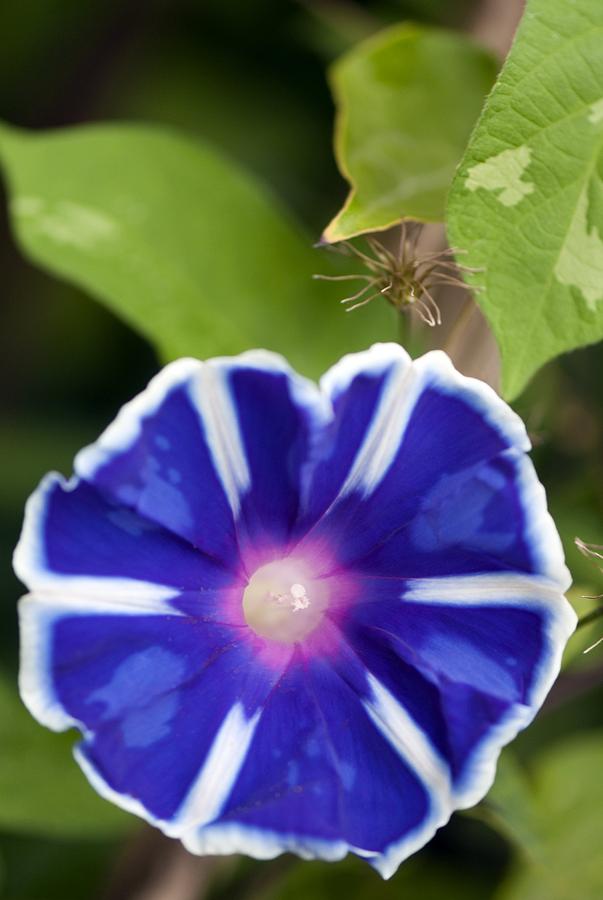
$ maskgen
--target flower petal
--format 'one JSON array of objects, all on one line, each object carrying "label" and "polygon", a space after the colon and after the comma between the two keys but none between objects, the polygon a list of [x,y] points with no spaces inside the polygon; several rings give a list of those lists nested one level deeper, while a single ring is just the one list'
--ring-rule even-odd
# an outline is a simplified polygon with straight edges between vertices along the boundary
[{"label": "flower petal", "polygon": [[[400,391],[409,375],[412,363],[407,353],[398,344],[379,344],[366,351],[345,356],[323,376],[320,383],[321,391],[332,406],[333,417],[327,426],[321,457],[316,463],[298,525],[300,534],[304,534],[337,499],[363,449],[368,443],[368,433],[385,428],[385,419],[391,420],[385,409],[389,397]],[[403,394],[398,394],[397,401],[403,403]]]},{"label": "flower petal", "polygon": [[[458,374],[442,352],[431,352],[413,363],[404,351],[394,345],[378,345],[365,353],[346,357],[325,376],[322,383],[336,410],[329,453],[315,472],[300,532],[315,523],[300,544],[324,541],[335,547],[340,563],[402,577],[489,571],[496,569],[519,569],[561,576],[562,559],[557,538],[549,558],[544,559],[542,529],[533,527],[533,475],[523,453],[530,447],[522,422],[485,384]],[[541,497],[537,498],[538,525],[542,525],[547,510]]]},{"label": "flower petal", "polygon": [[199,621],[183,615],[111,614],[104,610],[82,614],[45,595],[24,597],[20,610],[23,647],[21,689],[26,704],[39,720],[58,731],[75,725],[85,734],[76,756],[97,790],[119,805],[142,816],[177,837],[183,834],[191,817],[197,825],[205,816],[212,819],[220,796],[237,775],[257,721],[257,711],[280,674],[278,670],[254,665],[254,648],[241,630]]},{"label": "flower petal", "polygon": [[385,875],[391,874],[401,859],[420,847],[449,816],[451,808],[446,796],[449,773],[402,710],[392,738],[391,724],[381,719],[380,702],[357,660],[353,662],[361,695],[321,659],[303,660],[300,650],[264,706],[242,770],[217,820],[185,838],[185,846],[197,853],[246,852],[266,859],[288,850],[308,858],[339,859],[349,850],[366,858]]},{"label": "flower petal", "polygon": [[[417,504],[401,510],[401,526],[386,537],[375,541],[373,548],[354,564],[362,571],[407,578],[473,574],[508,570],[542,575],[557,583],[561,591],[566,590],[571,580],[564,563],[560,540],[547,510],[544,491],[537,479],[531,461],[524,455],[510,450],[490,460],[451,474],[442,474]],[[380,509],[381,492],[377,491],[366,504],[364,515],[370,516],[371,509]]]},{"label": "flower petal", "polygon": [[[363,589],[366,602],[357,605],[339,622],[344,634],[365,666],[408,710],[436,750],[449,761],[453,779],[455,806],[471,806],[485,794],[493,779],[498,751],[529,723],[542,704],[559,671],[562,650],[575,627],[576,616],[555,585],[541,578],[504,574],[497,575],[417,580],[405,583],[392,579],[367,579]],[[418,678],[431,687],[431,692],[417,689]],[[433,691],[438,695],[437,705],[433,700]]]},{"label": "flower petal", "polygon": [[67,483],[60,475],[48,475],[28,502],[22,534],[14,556],[15,571],[32,591],[61,591],[86,596],[110,595],[125,602],[135,596],[141,598],[169,598],[181,590],[213,589],[232,584],[235,576],[212,558],[206,556],[160,526],[122,506],[107,500],[92,487],[75,479]]},{"label": "flower petal", "polygon": [[280,356],[264,351],[253,351],[232,359],[214,360],[209,363],[222,380],[231,402],[248,468],[249,477],[245,490],[241,491],[238,527],[240,544],[249,570],[263,561],[263,547],[270,554],[275,546],[282,549],[289,540],[313,463],[322,451],[323,430],[332,415],[330,406],[314,384],[296,374]]},{"label": "flower petal", "polygon": [[80,453],[74,466],[79,476],[113,495],[116,499],[232,566],[238,557],[237,543],[249,544],[260,539],[277,544],[287,540],[292,522],[296,518],[304,472],[311,461],[323,421],[329,418],[331,408],[314,385],[295,373],[280,356],[264,351],[253,351],[234,358],[213,359],[205,363],[194,360],[180,360],[167,366],[136,399],[128,403],[97,442]]},{"label": "flower petal", "polygon": [[232,505],[238,490],[248,484],[247,466],[232,410],[213,369],[196,360],[182,359],[165,367],[149,384],[145,390],[122,408],[118,416],[95,443],[78,453],[74,465],[76,473],[119,503],[134,510],[143,517],[155,522],[204,551],[232,565],[237,556]]},{"label": "flower petal", "polygon": [[[457,374],[444,354],[433,352],[414,363],[398,345],[381,345],[344,359],[323,378],[320,392],[273,354],[260,351],[203,363],[185,359],[169,366],[118,417],[96,444],[78,455],[74,480],[49,476],[30,500],[15,560],[16,571],[34,592],[21,602],[22,657],[21,692],[33,715],[53,729],[77,728],[84,734],[76,756],[97,791],[201,853],[243,852],[267,858],[289,849],[305,857],[338,859],[351,850],[387,876],[458,809],[480,800],[492,781],[498,752],[535,714],[551,685],[576,617],[560,594],[570,582],[558,537],[532,466],[524,453],[530,446],[521,421],[488,387]],[[258,568],[287,556],[324,583],[316,596],[305,576],[291,586],[292,597],[324,598],[315,627],[297,645],[263,639],[247,624],[242,603],[245,586]],[[273,602],[282,603],[286,594],[270,584],[264,589]]]}]

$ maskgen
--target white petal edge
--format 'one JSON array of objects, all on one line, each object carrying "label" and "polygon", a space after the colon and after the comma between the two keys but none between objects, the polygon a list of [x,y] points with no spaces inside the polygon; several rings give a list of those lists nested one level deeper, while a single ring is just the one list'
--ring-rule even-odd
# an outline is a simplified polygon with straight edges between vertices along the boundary
[{"label": "white petal edge", "polygon": [[467,773],[454,792],[455,808],[460,809],[471,807],[484,797],[494,782],[498,757],[502,748],[512,741],[536,716],[559,673],[564,649],[577,624],[577,615],[555,583],[541,577],[506,573],[487,575],[458,576],[449,578],[417,579],[409,582],[401,600],[429,604],[447,604],[461,608],[465,606],[520,608],[538,612],[544,620],[544,638],[547,650],[543,655],[534,676],[528,704],[515,704],[497,726],[491,729],[474,750],[466,764]]},{"label": "white petal edge", "polygon": [[245,715],[243,705],[237,701],[227,713],[210,746],[201,768],[178,809],[170,819],[158,819],[138,800],[130,795],[118,792],[109,785],[85,753],[86,741],[74,747],[74,756],[92,786],[101,796],[123,809],[143,819],[170,837],[180,839],[185,845],[205,822],[218,816],[242,767],[260,715],[259,709],[249,720]]},{"label": "white petal edge", "polygon": [[518,454],[515,458],[517,470],[517,484],[526,520],[526,529],[524,538],[533,556],[539,572],[558,586],[561,593],[566,593],[572,582],[571,575],[565,563],[564,553],[560,537],[552,517],[548,511],[546,493],[545,489],[539,480],[531,459],[523,454]]},{"label": "white petal edge", "polygon": [[369,672],[367,682],[372,696],[363,702],[364,707],[376,727],[407,765],[412,769],[424,788],[431,807],[430,814],[414,829],[370,860],[370,864],[386,879],[392,876],[403,861],[427,843],[439,828],[448,821],[455,807],[449,766],[438,754],[428,736],[414,721],[404,708],[382,684]]},{"label": "white petal edge", "polygon": [[[245,715],[242,704],[238,702],[233,705],[216,733],[203,764],[177,812],[168,820],[158,819],[149,812],[139,800],[111,788],[85,754],[86,741],[92,741],[94,736],[83,723],[67,713],[57,697],[50,676],[51,632],[57,620],[66,615],[116,611],[102,600],[86,610],[75,608],[71,601],[62,602],[53,596],[27,595],[20,600],[19,609],[22,648],[19,686],[22,699],[31,714],[43,725],[58,733],[75,727],[85,739],[73,749],[74,756],[93,788],[104,798],[162,830],[168,836],[194,842],[196,833],[202,825],[218,816],[243,765],[260,716],[260,709],[249,719]],[[121,614],[138,614],[138,610],[120,610]]]},{"label": "white petal edge", "polygon": [[182,836],[183,844],[190,852],[201,855],[224,855],[240,853],[259,859],[270,859],[286,852],[294,853],[303,859],[340,860],[350,852],[365,859],[386,879],[392,876],[403,861],[427,843],[438,829],[447,822],[454,809],[451,792],[450,775],[446,762],[440,758],[427,737],[395,699],[377,679],[369,674],[368,681],[372,696],[363,702],[359,700],[375,726],[394,748],[403,760],[415,773],[424,789],[431,807],[429,815],[413,830],[381,852],[373,851],[352,845],[345,841],[328,841],[244,825],[240,823],[211,823]]},{"label": "white petal edge", "polygon": [[57,698],[50,675],[51,665],[50,655],[52,646],[51,633],[57,621],[65,616],[105,614],[110,615],[165,615],[182,616],[179,611],[151,598],[130,598],[129,602],[102,596],[83,597],[65,596],[59,597],[55,594],[39,592],[23,596],[19,603],[19,617],[21,648],[20,656],[19,689],[23,702],[37,720],[52,730],[61,731],[74,727],[85,733],[85,726],[66,712]]},{"label": "white petal edge", "polygon": [[198,855],[222,855],[243,854],[259,860],[272,859],[287,852],[292,853],[305,860],[322,860],[328,862],[340,861],[350,852],[372,861],[376,854],[353,846],[344,841],[328,841],[293,834],[281,833],[233,822],[229,823],[210,824],[199,831],[182,839],[184,846],[192,853]]},{"label": "white petal edge", "polygon": [[[241,704],[236,702],[226,716],[209,750],[202,768],[180,808],[170,820],[157,819],[134,797],[120,793],[111,788],[85,754],[85,743],[74,747],[74,756],[89,782],[99,795],[123,809],[143,819],[170,837],[180,840],[189,852],[198,855],[227,855],[241,853],[260,860],[271,859],[285,852],[292,852],[304,859],[340,860],[351,851],[372,861],[376,854],[354,847],[343,841],[327,841],[281,833],[236,823],[203,823],[209,815],[218,815],[242,766],[261,713],[257,711],[251,719],[246,719]],[[201,784],[209,785],[222,774],[226,774],[228,783],[220,787],[219,794],[214,798],[201,799],[198,794]],[[233,751],[229,760],[219,759],[228,750]],[[236,747],[238,736],[243,739],[244,748]],[[195,821],[195,812],[199,812],[201,820]],[[196,803],[200,799],[202,810]]]},{"label": "white petal edge", "polygon": [[[413,385],[402,414],[397,414],[395,426],[388,427],[387,439],[396,445],[381,457],[378,467],[374,464],[363,484],[365,490],[372,490],[384,475],[402,436],[415,403],[424,387],[429,383],[457,397],[460,393],[517,449],[525,451],[531,448],[522,422],[486,384],[459,374],[444,353],[435,350],[413,363],[403,349],[394,344],[380,344],[363,353],[349,354],[324,375],[320,385],[326,395],[318,416],[322,423],[328,422],[330,414],[330,398],[362,370],[382,371],[393,363],[398,363],[400,370],[413,369]],[[369,859],[385,878],[394,873],[400,862],[426,842],[432,834],[449,816],[440,811],[437,824],[421,825],[421,835],[407,835],[401,843],[393,844],[381,854],[370,853],[341,842],[316,841],[235,824],[214,824],[181,835],[182,825],[155,820],[137,800],[115,793],[101,778],[80,751],[76,749],[76,757],[97,791],[120,806],[146,819],[174,837],[181,837],[185,846],[195,853],[222,853],[243,852],[258,858],[270,858],[288,850],[306,858],[341,859],[350,850]],[[85,477],[117,452],[124,449],[136,438],[142,417],[157,407],[171,386],[188,377],[201,366],[235,367],[254,364],[261,369],[274,368],[292,375],[294,385],[300,385],[297,400],[307,407],[316,403],[315,386],[294,373],[282,358],[266,351],[253,351],[238,357],[213,360],[206,365],[194,360],[180,360],[165,368],[144,392],[124,407],[115,421],[94,445],[80,452],[76,461],[76,469]],[[513,712],[478,748],[482,759],[474,758],[474,765],[492,769],[481,780],[479,792],[473,787],[475,798],[465,798],[467,807],[481,798],[493,781],[497,753],[536,713],[526,706]],[[549,571],[557,573],[555,580],[567,580],[567,569],[559,567],[560,542],[555,527],[544,508],[550,524],[548,538],[556,537],[553,552],[546,540],[541,540],[540,546]],[[30,708],[36,717],[57,731],[74,725],[82,730],[82,726],[59,709],[47,710],[45,716],[34,711],[35,701],[30,690]],[[247,475],[239,461],[224,477],[224,460],[216,466],[228,483],[230,477],[230,500],[235,505],[234,491],[245,489]],[[527,459],[528,465],[521,474],[526,499],[541,495],[536,507],[544,505],[544,491]],[[22,549],[15,553],[15,567],[23,568],[24,561],[39,560]],[[369,445],[370,432],[357,457],[364,455],[365,462],[373,460]],[[105,583],[119,584],[121,590],[133,584],[147,588],[140,583],[119,579],[104,579]],[[155,393],[151,389],[153,383],[169,380],[159,400],[159,384]],[[91,591],[100,579],[72,579],[89,584]],[[544,698],[550,687],[543,677],[540,692]],[[35,535],[29,535],[29,552],[36,547]],[[560,620],[556,629],[561,636],[568,631]],[[394,392],[385,392],[382,402],[391,402]],[[543,523],[532,525],[533,535],[540,533]],[[362,480],[361,466],[355,462],[356,478]],[[421,602],[428,602],[426,590],[421,596]],[[58,576],[61,588],[65,588],[63,576]],[[472,580],[490,576],[471,576]],[[574,622],[565,639],[573,632]],[[426,588],[429,579],[420,583]],[[416,581],[412,590],[420,589]],[[559,670],[557,665],[551,683]],[[433,829],[426,836],[425,828]],[[169,369],[172,380],[166,378]],[[455,806],[461,805],[457,796]],[[174,589],[167,589],[170,597]],[[442,602],[440,597],[431,602]]]},{"label": "white petal edge", "polygon": [[77,598],[105,598],[109,604],[114,597],[116,603],[120,597],[127,613],[139,606],[142,612],[150,609],[166,614],[175,612],[167,601],[179,593],[174,587],[141,580],[98,576],[85,576],[54,573],[49,569],[44,548],[44,532],[49,494],[57,487],[64,491],[74,491],[80,482],[76,477],[66,481],[59,473],[51,472],[46,475],[26,503],[24,520],[20,537],[13,555],[13,568],[20,580],[34,593],[60,593],[63,597],[66,593]]},{"label": "white petal edge", "polygon": [[[374,723],[421,779],[432,805],[432,812],[417,828],[379,853],[352,846],[344,841],[326,841],[266,830],[237,823],[205,823],[211,815],[218,816],[243,763],[260,714],[247,721],[241,710],[232,708],[216,735],[203,767],[176,815],[168,821],[156,819],[135,799],[111,789],[78,747],[74,751],[76,758],[92,785],[101,796],[159,828],[170,837],[179,838],[190,852],[203,855],[241,853],[260,859],[269,859],[288,851],[306,859],[340,860],[349,852],[365,858],[385,879],[393,875],[401,863],[429,841],[437,829],[447,822],[453,810],[473,805],[486,794],[493,781],[498,753],[535,714],[558,671],[562,649],[575,624],[575,613],[547,580],[534,577],[504,574],[487,576],[463,576],[452,579],[426,579],[413,581],[404,598],[416,602],[478,605],[535,606],[541,611],[552,611],[552,600],[562,616],[550,618],[551,646],[558,649],[548,666],[543,662],[532,700],[534,707],[518,706],[494,729],[475,751],[470,764],[471,774],[467,788],[451,792],[445,764],[430,744],[429,738],[410,718],[407,713],[374,677],[368,676],[373,697],[364,705]],[[85,732],[81,724],[67,716],[45,690],[32,691],[24,672],[22,690],[28,707],[39,720],[58,731],[73,726]],[[225,779],[218,796],[204,797],[206,786],[215,782],[219,775]],[[27,656],[32,660],[37,654],[28,651]],[[439,789],[433,792],[434,779]],[[227,759],[229,749],[236,748]]]},{"label": "white petal edge", "polygon": [[330,406],[315,384],[294,371],[282,356],[265,350],[252,350],[234,357],[217,357],[204,362],[189,358],[183,358],[169,364],[154,377],[143,391],[122,407],[114,421],[106,428],[97,441],[77,454],[74,465],[76,473],[83,479],[93,480],[95,473],[116,455],[125,452],[139,437],[143,420],[154,414],[172,390],[182,388],[188,393],[193,409],[197,411],[217,476],[221,483],[235,519],[239,515],[241,498],[251,487],[251,477],[237,415],[236,408],[227,377],[238,370],[251,369],[282,374],[287,377],[292,400],[311,414],[317,430],[333,416]]},{"label": "white petal edge", "polygon": [[517,414],[484,382],[463,375],[456,370],[448,356],[442,350],[431,351],[414,361],[399,344],[374,344],[369,350],[345,356],[322,377],[320,387],[332,400],[347,389],[356,376],[363,373],[381,374],[391,370],[390,377],[368,431],[339,493],[339,497],[356,489],[362,490],[366,496],[372,492],[386,474],[398,449],[417,402],[426,387],[432,387],[465,401],[508,443],[509,449],[500,453],[515,462],[517,482],[526,519],[525,539],[532,553],[539,573],[557,583],[563,593],[570,587],[571,577],[565,563],[560,537],[547,507],[546,492],[539,480],[532,461],[526,454],[532,448],[524,424]]},{"label": "white petal edge", "polygon": [[[309,478],[316,460],[320,454],[324,429],[333,420],[333,409],[330,400],[320,390],[316,383],[297,373],[290,365],[284,357],[271,351],[258,349],[247,351],[235,357],[218,357],[208,361],[206,365],[217,368],[225,382],[228,375],[241,370],[249,369],[283,375],[287,378],[289,394],[293,403],[307,414],[309,422],[309,436],[310,442],[307,453],[307,457],[302,466],[301,481],[300,488],[303,494],[309,486]],[[231,401],[234,410],[234,401]]]},{"label": "white petal edge", "polygon": [[571,606],[555,585],[543,578],[505,573],[493,575],[463,576],[452,578],[418,579],[411,581],[401,600],[439,604],[532,608],[538,610],[545,620],[545,639],[549,652],[542,657],[533,683],[529,704],[516,704],[476,747],[466,764],[467,773],[461,782],[452,788],[449,767],[434,748],[430,738],[380,682],[369,673],[367,680],[373,696],[364,705],[376,726],[418,776],[433,804],[432,813],[419,827],[368,861],[386,879],[394,874],[402,862],[428,842],[436,831],[446,823],[454,811],[473,806],[487,794],[494,781],[498,758],[503,747],[512,741],[535,717],[559,672],[564,648],[576,625],[577,618]]},{"label": "white petal edge", "polygon": [[185,385],[197,376],[203,364],[199,361],[191,358],[183,358],[170,363],[151,379],[143,391],[122,406],[114,420],[110,423],[95,442],[79,451],[75,458],[74,465],[75,472],[83,479],[91,481],[98,470],[116,455],[128,450],[139,437],[143,420],[156,412],[172,390]]},{"label": "white petal edge", "polygon": [[220,823],[210,824],[181,838],[185,846],[191,853],[219,855],[242,853],[260,859],[269,859],[286,852],[292,852],[304,859],[339,860],[351,852],[365,859],[385,878],[392,877],[402,861],[426,844],[439,827],[447,822],[453,810],[449,770],[447,765],[438,755],[423,732],[377,679],[369,674],[368,681],[372,696],[362,703],[372,722],[416,774],[424,789],[431,807],[430,814],[413,830],[381,852],[367,850],[344,841],[327,841],[243,825],[239,823]]},{"label": "white petal edge", "polygon": [[306,860],[317,859],[328,861],[339,861],[351,852],[371,860],[376,855],[350,845],[344,841],[328,841],[275,832],[237,823],[211,823],[203,826],[193,825],[191,821],[181,821],[178,812],[172,820],[157,819],[137,800],[129,795],[121,794],[110,787],[85,755],[83,744],[74,747],[74,756],[90,784],[101,797],[158,828],[169,837],[180,840],[188,851],[196,855],[222,855],[243,854],[259,860],[272,859],[286,852],[291,852]]},{"label": "white petal edge", "polygon": [[214,466],[234,514],[239,510],[239,492],[249,488],[249,473],[234,411],[227,389],[215,366],[190,358],[181,358],[167,365],[151,380],[145,389],[122,407],[116,417],[95,442],[78,453],[74,462],[74,469],[81,478],[92,481],[98,470],[119,454],[126,452],[140,436],[143,421],[156,413],[172,390],[183,389],[190,397],[192,410],[197,412]]},{"label": "white petal edge", "polygon": [[355,376],[369,372],[376,374],[391,371],[388,380],[366,435],[340,491],[340,496],[357,489],[368,495],[374,490],[385,476],[399,448],[417,401],[427,387],[433,387],[442,392],[461,399],[480,414],[489,425],[500,434],[510,447],[526,452],[531,446],[523,423],[517,414],[484,382],[463,375],[455,369],[449,357],[442,351],[433,350],[413,361],[403,348],[395,344],[374,344],[369,350],[345,356],[322,377],[320,384],[322,390],[333,399],[348,387]]}]

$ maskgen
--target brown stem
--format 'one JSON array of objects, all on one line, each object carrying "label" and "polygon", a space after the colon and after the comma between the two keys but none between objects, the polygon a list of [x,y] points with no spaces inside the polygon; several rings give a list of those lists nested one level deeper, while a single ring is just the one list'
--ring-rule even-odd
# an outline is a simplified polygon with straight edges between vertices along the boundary
[{"label": "brown stem", "polygon": [[470,32],[480,42],[501,58],[505,58],[511,46],[518,25],[525,7],[525,0],[483,0],[479,7],[470,27]]},{"label": "brown stem", "polygon": [[179,842],[166,837],[159,831],[145,825],[135,831],[124,847],[105,889],[99,896],[105,900],[201,900],[205,897],[217,873],[231,869],[236,863],[236,857],[200,857],[189,854]]},{"label": "brown stem", "polygon": [[455,345],[464,329],[473,315],[476,309],[475,304],[471,296],[467,296],[443,346],[444,351],[451,356],[451,350]]}]

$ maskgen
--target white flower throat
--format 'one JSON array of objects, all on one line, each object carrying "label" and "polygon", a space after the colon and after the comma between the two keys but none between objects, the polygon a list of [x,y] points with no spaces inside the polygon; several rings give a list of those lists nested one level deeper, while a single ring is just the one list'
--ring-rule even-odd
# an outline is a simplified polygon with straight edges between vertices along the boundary
[{"label": "white flower throat", "polygon": [[325,582],[315,578],[304,560],[286,558],[272,562],[261,567],[253,574],[243,594],[243,611],[248,625],[260,636],[273,640],[286,643],[301,641],[313,631],[321,620],[328,603],[327,591]]}]

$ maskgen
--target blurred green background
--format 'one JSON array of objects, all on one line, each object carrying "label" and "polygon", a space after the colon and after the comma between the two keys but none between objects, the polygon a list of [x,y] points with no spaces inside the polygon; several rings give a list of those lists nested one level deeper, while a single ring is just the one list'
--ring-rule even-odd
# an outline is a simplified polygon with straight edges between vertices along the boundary
[{"label": "blurred green background", "polygon": [[[7,0],[0,7],[0,118],[22,127],[45,128],[92,121],[125,120],[166,123],[203,137],[266,181],[317,237],[347,193],[331,154],[333,110],[325,75],[327,64],[356,41],[387,24],[409,19],[464,28],[476,5],[472,0],[420,0],[372,2],[261,0],[101,0]],[[9,233],[4,197],[1,208],[2,348],[0,359],[3,407],[0,436],[3,465],[0,492],[1,663],[5,686],[0,692],[0,899],[35,900],[143,897],[144,884],[181,865],[193,882],[176,894],[171,884],[147,898],[186,900],[207,895],[202,867],[181,860],[169,843],[96,800],[68,756],[68,740],[48,734],[20,711],[14,696],[17,659],[16,601],[21,589],[11,572],[10,557],[19,533],[24,501],[47,469],[69,473],[75,451],[95,438],[125,400],[141,389],[158,366],[151,348],[104,308],[24,262]],[[217,865],[209,896],[229,898],[395,898],[550,898],[544,872],[531,884],[517,874],[518,856],[489,815],[459,815],[387,885],[357,860],[331,866],[285,859],[263,864],[245,861]],[[603,592],[603,575],[573,548],[573,536],[603,543],[603,349],[595,347],[569,355],[544,370],[516,404],[536,441],[535,461],[564,540],[576,585],[574,595],[579,612],[589,606],[579,595]],[[603,648],[584,658],[577,652],[536,724],[515,743],[516,753],[531,773],[540,757],[567,738],[594,737],[603,724]],[[591,754],[592,773],[582,766],[579,779],[587,804],[590,778],[600,778]],[[603,802],[596,817],[584,811],[594,833],[603,822]]]}]

